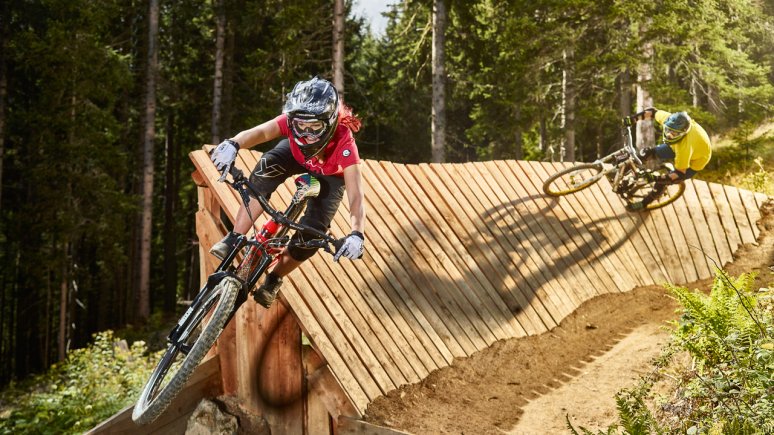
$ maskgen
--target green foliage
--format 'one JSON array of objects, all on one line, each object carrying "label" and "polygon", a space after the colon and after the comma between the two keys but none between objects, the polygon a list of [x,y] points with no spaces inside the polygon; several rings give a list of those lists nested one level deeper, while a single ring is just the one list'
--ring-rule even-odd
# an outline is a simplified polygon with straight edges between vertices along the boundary
[{"label": "green foliage", "polygon": [[743,122],[736,128],[730,131],[728,136],[720,138],[714,146],[712,159],[707,167],[696,176],[700,179],[738,186],[743,188],[768,194],[774,194],[774,180],[771,175],[774,170],[774,138],[771,134],[772,125],[770,121],[759,126],[750,122]]},{"label": "green foliage", "polygon": [[[655,362],[653,371],[642,378],[635,387],[621,391],[616,396],[621,426],[625,433],[712,433],[747,434],[770,433],[774,431],[774,307],[774,290],[767,288],[753,291],[754,274],[744,274],[736,278],[730,278],[722,271],[718,271],[709,295],[670,285],[666,285],[682,306],[682,316],[674,325],[672,340]],[[656,412],[651,411],[655,397],[653,391],[654,383],[673,378],[670,388],[672,394],[668,401],[659,404]],[[687,352],[693,363],[689,369],[673,365],[673,357],[681,352]],[[668,377],[662,376],[669,368],[678,372]]]},{"label": "green foliage", "polygon": [[[719,271],[709,296],[676,287],[669,288],[685,308],[674,334],[676,342],[690,353],[696,363],[696,370],[679,387],[675,417],[681,421],[683,431],[695,426],[700,431],[708,430],[721,422],[721,426],[735,425],[739,428],[753,428],[767,432],[774,430],[774,392],[771,388],[774,378],[774,325],[771,307],[773,293],[768,289],[752,290],[754,277],[751,273],[732,279]],[[687,421],[693,421],[689,427]]]},{"label": "green foliage", "polygon": [[106,331],[95,335],[93,345],[70,352],[66,361],[56,364],[45,374],[36,376],[22,384],[12,384],[0,394],[0,434],[34,433],[47,434],[82,433],[134,402],[161,354],[147,355],[145,344],[140,341],[127,348],[125,342],[114,336],[112,331]]}]

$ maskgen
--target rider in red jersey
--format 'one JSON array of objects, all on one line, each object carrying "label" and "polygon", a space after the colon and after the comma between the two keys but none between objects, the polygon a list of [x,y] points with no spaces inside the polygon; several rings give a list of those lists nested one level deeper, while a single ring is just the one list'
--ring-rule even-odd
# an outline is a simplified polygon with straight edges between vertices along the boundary
[{"label": "rider in red jersey", "polygon": [[[315,77],[310,80],[297,83],[288,96],[281,115],[222,142],[213,152],[212,159],[219,171],[228,172],[240,148],[248,148],[281,137],[286,137],[261,157],[250,176],[250,182],[257,191],[268,198],[288,177],[305,172],[312,174],[320,181],[321,191],[318,197],[310,199],[301,223],[326,232],[346,191],[349,203],[351,231],[334,255],[334,260],[344,257],[354,260],[361,257],[364,249],[365,206],[358,149],[352,134],[360,129],[360,120],[353,115],[351,109],[342,103],[335,87],[325,79]],[[316,249],[293,246],[282,253],[277,264],[253,296],[257,302],[268,308],[275,299],[284,277],[315,253]],[[222,240],[214,245],[210,252],[221,260],[233,247],[239,234],[245,234],[251,226],[262,210],[257,200],[251,200],[249,215],[243,204],[238,213],[233,230]],[[292,237],[297,241],[306,235],[297,233]]]}]

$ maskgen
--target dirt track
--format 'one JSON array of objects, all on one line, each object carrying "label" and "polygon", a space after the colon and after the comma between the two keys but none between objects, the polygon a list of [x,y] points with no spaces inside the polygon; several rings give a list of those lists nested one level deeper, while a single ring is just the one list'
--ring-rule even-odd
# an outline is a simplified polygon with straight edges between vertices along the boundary
[{"label": "dirt track", "polygon": [[[649,368],[651,359],[659,354],[661,345],[668,339],[668,333],[662,330],[669,320],[676,319],[676,303],[661,286],[651,286],[636,289],[626,293],[607,294],[586,302],[552,331],[536,336],[497,342],[491,347],[468,358],[456,360],[452,365],[437,371],[420,383],[403,387],[376,400],[368,407],[366,421],[418,434],[534,434],[569,433],[564,417],[568,414],[576,428],[582,426],[593,431],[604,428],[617,421],[614,393],[632,384]],[[741,247],[732,263],[724,268],[733,275],[753,271],[759,272],[758,282],[762,286],[774,283],[774,215],[769,212],[765,216],[759,245]],[[711,279],[688,284],[687,287],[708,290]]]}]

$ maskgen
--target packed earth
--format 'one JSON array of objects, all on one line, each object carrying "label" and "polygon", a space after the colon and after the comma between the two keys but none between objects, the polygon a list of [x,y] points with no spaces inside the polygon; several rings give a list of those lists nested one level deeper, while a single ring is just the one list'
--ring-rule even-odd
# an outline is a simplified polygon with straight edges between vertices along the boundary
[{"label": "packed earth", "polygon": [[[662,286],[647,286],[624,293],[605,294],[586,302],[551,331],[540,335],[502,341],[467,358],[455,360],[451,366],[435,371],[420,383],[402,387],[374,401],[367,409],[366,421],[415,434],[568,434],[568,419],[579,433],[581,427],[596,432],[618,422],[614,396],[619,390],[635,385],[640,377],[652,369],[651,361],[660,354],[662,345],[669,340],[669,322],[678,319],[677,304]],[[734,261],[723,268],[732,275],[756,271],[758,287],[770,286],[774,281],[774,214],[770,203],[759,226],[761,233],[757,246],[745,245],[738,250]],[[684,285],[689,288],[708,292],[713,280],[709,279]]]}]

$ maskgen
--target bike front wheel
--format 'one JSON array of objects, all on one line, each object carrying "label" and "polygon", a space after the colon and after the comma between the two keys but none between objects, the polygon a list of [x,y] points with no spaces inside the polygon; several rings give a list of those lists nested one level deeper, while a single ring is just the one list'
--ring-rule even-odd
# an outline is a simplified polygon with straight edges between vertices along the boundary
[{"label": "bike front wheel", "polygon": [[603,175],[603,168],[601,164],[595,163],[584,163],[560,171],[550,176],[543,184],[543,190],[546,195],[557,197],[577,192],[590,186],[599,181]]},{"label": "bike front wheel", "polygon": [[178,326],[184,328],[176,333],[179,338],[172,341],[144,387],[134,408],[132,416],[133,421],[138,424],[148,424],[154,421],[167,407],[182,389],[193,372],[220,335],[232,312],[242,283],[232,277],[226,277],[211,290],[203,289],[209,293],[199,300],[198,304],[187,311]]}]

